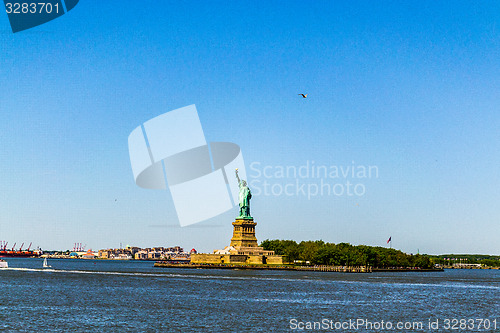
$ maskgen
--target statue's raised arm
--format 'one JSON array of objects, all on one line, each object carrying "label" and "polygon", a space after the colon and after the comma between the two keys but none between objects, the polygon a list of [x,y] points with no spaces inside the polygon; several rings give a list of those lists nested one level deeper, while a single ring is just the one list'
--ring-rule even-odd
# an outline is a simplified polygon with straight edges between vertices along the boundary
[{"label": "statue's raised arm", "polygon": [[238,174],[238,168],[236,168],[235,171],[236,177],[238,181],[238,186],[241,182],[241,181]]}]

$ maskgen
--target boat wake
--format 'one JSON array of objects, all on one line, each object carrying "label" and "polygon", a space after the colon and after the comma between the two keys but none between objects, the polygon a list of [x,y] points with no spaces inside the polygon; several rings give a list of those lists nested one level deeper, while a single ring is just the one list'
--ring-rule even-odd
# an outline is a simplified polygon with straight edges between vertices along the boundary
[{"label": "boat wake", "polygon": [[323,284],[334,284],[338,283],[345,284],[367,284],[390,285],[396,287],[414,287],[419,288],[426,287],[437,288],[435,287],[446,288],[457,288],[480,289],[492,289],[496,290],[500,289],[498,286],[470,284],[464,283],[408,283],[396,282],[392,283],[384,282],[384,283],[368,281],[355,281],[333,280],[318,280],[307,277],[302,279],[274,277],[254,276],[227,276],[199,274],[183,274],[155,272],[128,272],[106,271],[84,270],[66,270],[50,268],[2,268],[1,271],[9,271],[36,272],[63,274],[87,274],[102,275],[148,277],[163,278],[196,279],[211,279],[224,281],[231,280],[245,280],[278,281],[283,281],[299,283],[309,283],[312,281]]}]

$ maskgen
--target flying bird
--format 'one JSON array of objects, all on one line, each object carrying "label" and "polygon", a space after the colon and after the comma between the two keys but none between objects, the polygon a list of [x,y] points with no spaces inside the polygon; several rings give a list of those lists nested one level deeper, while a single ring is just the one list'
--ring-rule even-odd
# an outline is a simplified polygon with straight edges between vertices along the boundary
[{"label": "flying bird", "polygon": [[300,95],[304,98],[307,98],[308,94],[297,94]]}]

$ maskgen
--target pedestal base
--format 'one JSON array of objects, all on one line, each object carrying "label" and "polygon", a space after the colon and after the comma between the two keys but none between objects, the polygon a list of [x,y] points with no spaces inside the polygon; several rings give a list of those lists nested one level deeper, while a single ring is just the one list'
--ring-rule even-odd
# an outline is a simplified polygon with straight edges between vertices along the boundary
[{"label": "pedestal base", "polygon": [[247,247],[258,247],[257,240],[255,234],[255,227],[257,223],[253,222],[253,218],[236,218],[235,222],[233,222],[233,236],[231,239],[230,247],[231,246],[236,248],[241,247],[249,248]]}]

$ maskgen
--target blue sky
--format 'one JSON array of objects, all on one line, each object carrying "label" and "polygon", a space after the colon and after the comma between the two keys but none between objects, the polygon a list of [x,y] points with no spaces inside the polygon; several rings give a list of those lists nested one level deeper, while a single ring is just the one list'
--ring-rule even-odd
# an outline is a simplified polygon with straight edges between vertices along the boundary
[{"label": "blue sky", "polygon": [[[500,254],[500,175],[500,4],[492,2],[367,2],[303,1],[274,2],[254,1],[221,2],[153,1],[127,2],[109,1],[100,3],[80,2],[70,13],[38,27],[13,34],[6,15],[0,15],[0,155],[1,161],[0,240],[32,243],[45,249],[68,249],[77,241],[91,248],[118,247],[120,243],[140,246],[175,245],[207,251],[228,246],[237,209],[193,226],[180,228],[169,191],[144,190],[135,185],[128,156],[127,137],[134,128],[159,114],[191,104],[196,104],[207,141],[230,141],[241,146],[251,184],[257,180],[249,165],[300,167],[308,162],[328,166],[375,165],[379,177],[354,180],[366,189],[363,196],[254,195],[251,203],[259,240],[272,239],[316,240],[383,246],[391,235],[394,247],[409,253],[477,253]],[[268,180],[281,186],[297,181],[293,178]],[[296,94],[309,93],[306,100]],[[344,179],[324,180],[342,183]]]}]

